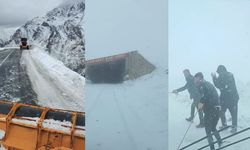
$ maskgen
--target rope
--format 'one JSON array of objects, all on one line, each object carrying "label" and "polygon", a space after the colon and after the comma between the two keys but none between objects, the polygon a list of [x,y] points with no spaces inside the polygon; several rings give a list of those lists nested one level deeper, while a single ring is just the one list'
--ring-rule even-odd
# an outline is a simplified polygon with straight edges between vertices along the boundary
[{"label": "rope", "polygon": [[[179,150],[179,149],[183,142],[191,126],[193,122],[191,121],[182,139],[179,145],[178,146],[177,150]],[[196,112],[193,119],[194,119],[198,112],[197,110]]]}]

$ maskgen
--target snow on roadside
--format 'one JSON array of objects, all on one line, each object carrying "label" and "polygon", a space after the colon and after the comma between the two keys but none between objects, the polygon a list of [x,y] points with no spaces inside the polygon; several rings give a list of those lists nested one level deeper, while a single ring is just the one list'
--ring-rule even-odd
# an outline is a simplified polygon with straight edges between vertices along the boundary
[{"label": "snow on roadside", "polygon": [[75,72],[64,66],[62,62],[57,60],[50,56],[45,52],[37,48],[27,51],[23,51],[22,56],[21,63],[26,69],[28,75],[31,81],[33,89],[37,93],[38,97],[38,103],[43,106],[70,110],[79,111],[85,111],[84,106],[85,100],[84,92],[85,78],[79,74]]},{"label": "snow on roadside", "polygon": [[12,49],[16,49],[17,50],[18,49],[19,51],[19,47],[2,47],[1,49],[0,47],[0,51],[5,50]]}]

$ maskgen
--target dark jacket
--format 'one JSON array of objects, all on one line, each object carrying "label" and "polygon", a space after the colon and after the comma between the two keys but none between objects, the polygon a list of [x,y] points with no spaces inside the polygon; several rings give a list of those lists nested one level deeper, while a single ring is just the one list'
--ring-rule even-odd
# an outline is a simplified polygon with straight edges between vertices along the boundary
[{"label": "dark jacket", "polygon": [[208,81],[204,81],[199,87],[199,92],[200,92],[202,96],[200,102],[204,104],[203,111],[204,109],[204,113],[211,112],[211,111],[213,112],[216,106],[219,106],[219,97],[215,87],[209,82]]},{"label": "dark jacket", "polygon": [[187,89],[190,95],[190,99],[199,100],[200,100],[201,96],[201,95],[198,90],[198,89],[195,84],[194,81],[194,77],[191,75],[190,75],[185,78],[186,80],[186,84],[182,87],[178,89],[177,88],[177,92],[181,92]]},{"label": "dark jacket", "polygon": [[232,73],[225,71],[221,72],[220,71],[218,78],[214,77],[213,80],[214,84],[220,91],[220,99],[221,103],[231,103],[238,102],[239,98],[238,92],[236,86],[234,77]]}]

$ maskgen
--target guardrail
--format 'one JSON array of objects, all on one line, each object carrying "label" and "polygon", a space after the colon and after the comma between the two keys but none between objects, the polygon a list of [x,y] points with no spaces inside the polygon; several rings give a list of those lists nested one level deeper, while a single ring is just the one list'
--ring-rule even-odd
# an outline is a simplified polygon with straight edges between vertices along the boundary
[{"label": "guardrail", "polygon": [[[246,138],[241,139],[237,141],[235,141],[231,143],[217,149],[215,150],[220,150],[233,145],[237,144],[250,139],[250,137],[246,137]],[[222,141],[224,140],[232,137],[245,132],[250,130],[250,127],[243,129],[237,132],[223,138],[222,137]],[[200,142],[207,138],[207,136],[204,137],[199,139],[185,146],[178,150],[182,150],[186,149],[191,146]],[[206,145],[201,147],[196,150],[201,150],[209,146],[209,144]],[[217,131],[220,132],[230,127],[229,125],[228,127],[226,127],[220,130]],[[218,143],[218,141],[214,141],[216,142],[213,142],[213,144]]]}]

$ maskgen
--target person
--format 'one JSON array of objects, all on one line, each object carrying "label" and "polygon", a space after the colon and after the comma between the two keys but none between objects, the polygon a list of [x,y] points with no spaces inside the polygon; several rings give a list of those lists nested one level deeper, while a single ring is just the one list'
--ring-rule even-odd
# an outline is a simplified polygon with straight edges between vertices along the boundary
[{"label": "person", "polygon": [[211,150],[215,150],[214,144],[213,141],[213,135],[216,137],[219,147],[221,146],[222,142],[221,136],[220,135],[216,128],[217,124],[219,120],[219,110],[220,112],[219,97],[216,88],[214,87],[212,83],[209,82],[204,80],[203,74],[201,72],[197,72],[194,77],[194,81],[198,88],[202,96],[198,105],[198,110],[202,109],[204,113],[204,120],[205,130],[207,137],[208,142]]},{"label": "person", "polygon": [[233,74],[227,71],[226,67],[223,65],[219,65],[216,72],[220,75],[217,77],[215,73],[211,75],[215,86],[220,90],[220,95],[221,111],[220,115],[222,126],[222,128],[226,127],[227,125],[226,117],[225,114],[227,110],[228,109],[231,115],[232,121],[232,128],[231,132],[233,133],[237,132],[237,122],[238,104],[239,96],[237,90]]},{"label": "person", "polygon": [[[193,99],[193,101],[191,105],[191,110],[190,117],[185,119],[188,121],[192,121],[194,119],[195,109],[196,108],[198,108],[198,104],[200,100],[201,96],[201,95],[198,90],[194,83],[194,79],[193,75],[191,75],[190,71],[187,69],[186,68],[183,72],[184,76],[186,80],[186,84],[182,87],[178,89],[173,90],[173,94],[174,93],[178,94],[178,92],[181,92],[187,89],[190,95],[190,99]],[[203,113],[202,110],[199,110],[198,112],[200,123],[195,127],[200,128],[204,127]]]}]

